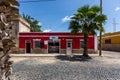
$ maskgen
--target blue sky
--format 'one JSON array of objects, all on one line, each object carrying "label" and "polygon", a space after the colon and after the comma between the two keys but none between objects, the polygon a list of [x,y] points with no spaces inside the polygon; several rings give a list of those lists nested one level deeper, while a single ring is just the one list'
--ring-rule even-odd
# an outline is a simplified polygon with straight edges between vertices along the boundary
[{"label": "blue sky", "polygon": [[[42,30],[44,31],[61,32],[66,32],[70,31],[68,29],[70,19],[70,15],[71,17],[75,12],[76,14],[76,10],[80,7],[84,5],[89,4],[90,6],[94,5],[98,5],[99,7],[100,0],[57,0],[53,1],[43,1],[36,3],[20,3],[20,8],[19,6],[20,14],[23,14],[24,13],[29,15],[33,17],[39,21],[42,26]],[[106,34],[107,32],[111,32],[115,31],[113,28],[113,20],[117,23],[116,26],[116,31],[119,31],[120,31],[120,0],[103,0],[103,14],[106,14],[108,18],[108,19],[104,25],[105,30]],[[26,1],[26,0],[17,0],[20,1]],[[27,1],[31,1],[32,0],[28,0]]]}]

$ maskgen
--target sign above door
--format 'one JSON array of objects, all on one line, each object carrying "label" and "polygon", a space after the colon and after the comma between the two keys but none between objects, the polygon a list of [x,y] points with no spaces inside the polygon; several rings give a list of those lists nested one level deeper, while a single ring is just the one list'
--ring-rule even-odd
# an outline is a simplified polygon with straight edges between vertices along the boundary
[{"label": "sign above door", "polygon": [[58,39],[58,36],[50,36],[49,39],[56,40]]}]

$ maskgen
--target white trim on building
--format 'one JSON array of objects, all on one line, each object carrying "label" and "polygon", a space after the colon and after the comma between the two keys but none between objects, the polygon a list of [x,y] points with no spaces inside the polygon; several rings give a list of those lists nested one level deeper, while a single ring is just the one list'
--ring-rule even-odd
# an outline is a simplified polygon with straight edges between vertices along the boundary
[{"label": "white trim on building", "polygon": [[94,50],[97,51],[98,51],[98,40],[97,37],[98,39],[97,35],[94,35]]}]

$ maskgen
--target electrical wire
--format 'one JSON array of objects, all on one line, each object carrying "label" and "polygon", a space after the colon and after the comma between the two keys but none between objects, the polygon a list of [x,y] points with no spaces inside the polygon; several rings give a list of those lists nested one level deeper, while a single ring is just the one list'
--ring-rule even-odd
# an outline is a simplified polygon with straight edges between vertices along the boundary
[{"label": "electrical wire", "polygon": [[38,2],[42,2],[47,1],[45,2],[52,1],[57,1],[55,0],[32,0],[30,1],[19,1],[19,3],[29,3]]}]

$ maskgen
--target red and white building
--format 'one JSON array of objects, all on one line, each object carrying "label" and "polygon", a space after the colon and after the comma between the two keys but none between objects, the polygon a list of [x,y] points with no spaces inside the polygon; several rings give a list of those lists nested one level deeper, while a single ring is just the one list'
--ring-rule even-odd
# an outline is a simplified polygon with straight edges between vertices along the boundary
[{"label": "red and white building", "polygon": [[[71,35],[70,33],[62,32],[40,32],[42,33],[38,32],[40,33],[36,32],[21,32],[23,33],[19,33],[19,48],[21,52],[28,53],[65,53],[69,52],[74,53],[80,53],[80,52],[82,53],[84,45],[83,43],[84,41],[84,36],[80,33],[79,33],[75,35]],[[94,53],[97,52],[97,35],[89,35],[88,40],[88,50],[90,53]]]}]

